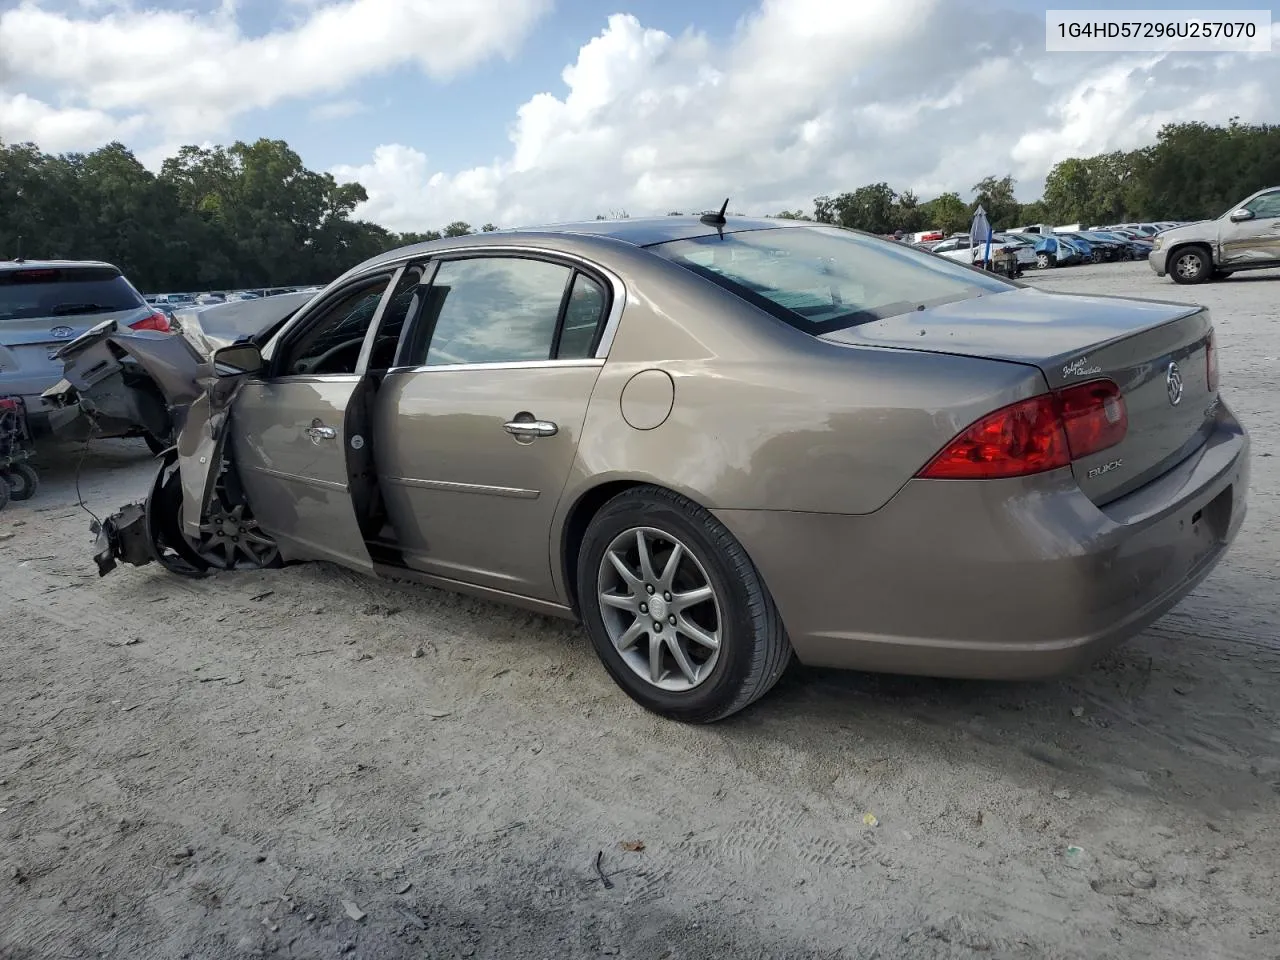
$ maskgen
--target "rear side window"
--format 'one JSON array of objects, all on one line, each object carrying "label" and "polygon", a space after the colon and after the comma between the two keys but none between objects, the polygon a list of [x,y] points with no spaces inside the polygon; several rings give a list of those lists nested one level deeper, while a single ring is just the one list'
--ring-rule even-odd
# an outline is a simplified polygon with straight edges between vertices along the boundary
[{"label": "rear side window", "polygon": [[607,301],[606,293],[599,283],[581,273],[574,275],[572,287],[565,308],[564,320],[555,355],[557,359],[585,359],[593,356],[595,342]]},{"label": "rear side window", "polygon": [[815,335],[923,308],[1011,289],[1013,285],[946,259],[920,252],[908,246],[833,227],[799,227],[748,231],[668,242],[650,247],[653,251],[727,289],[794,326]]},{"label": "rear side window", "polygon": [[77,316],[128,311],[145,306],[143,298],[118,271],[110,268],[33,268],[28,270],[0,271],[0,320]]}]

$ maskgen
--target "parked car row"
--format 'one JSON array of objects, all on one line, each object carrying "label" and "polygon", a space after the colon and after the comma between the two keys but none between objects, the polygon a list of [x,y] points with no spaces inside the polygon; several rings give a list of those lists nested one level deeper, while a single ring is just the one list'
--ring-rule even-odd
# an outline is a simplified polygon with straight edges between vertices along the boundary
[{"label": "parked car row", "polygon": [[152,305],[176,308],[207,305],[263,298],[298,292],[319,292],[320,286],[299,287],[291,286],[287,287],[263,288],[236,290],[210,291],[195,293],[186,292],[147,294],[145,300]]},{"label": "parked car row", "polygon": [[956,234],[946,239],[911,244],[917,248],[957,261],[974,264],[989,256],[994,260],[1012,254],[1020,266],[1043,269],[1089,262],[1093,263],[1146,258],[1151,248],[1151,242],[1127,231],[1097,231],[1059,232],[1043,234],[1011,231],[992,234],[990,249],[985,242],[974,243],[968,234]]}]

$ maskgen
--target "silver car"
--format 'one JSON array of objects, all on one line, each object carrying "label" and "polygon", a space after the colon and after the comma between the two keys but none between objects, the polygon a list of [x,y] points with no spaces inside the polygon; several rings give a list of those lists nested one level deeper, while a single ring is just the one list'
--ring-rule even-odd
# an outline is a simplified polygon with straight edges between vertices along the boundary
[{"label": "silver car", "polygon": [[1043,293],[905,245],[826,225],[707,216],[599,222],[446,239],[392,251],[359,265],[303,304],[249,317],[246,304],[207,308],[197,319],[236,309],[243,340],[202,353],[189,338],[152,339],[106,324],[65,349],[67,383],[88,397],[115,390],[112,364],[129,355],[149,370],[183,428],[145,500],[105,519],[96,549],[100,569],[157,559],[178,574],[323,559],[367,573],[458,590],[582,621],[607,671],[638,703],[667,717],[705,723],[734,713],[766,693],[794,655],[807,664],[959,677],[1035,678],[1078,668],[1159,617],[1205,577],[1223,555],[1245,516],[1249,439],[1218,393],[1216,351],[1209,314],[1197,305]]},{"label": "silver car", "polygon": [[1256,193],[1230,209],[1217,219],[1173,227],[1156,235],[1147,260],[1158,277],[1168,275],[1178,284],[1192,284],[1226,278],[1238,271],[1280,267],[1280,187],[1272,187]]},{"label": "silver car", "polygon": [[[56,351],[100,321],[115,321],[128,330],[166,332],[171,328],[166,314],[146,302],[116,267],[104,262],[67,261],[0,261],[0,396],[19,397],[25,409],[27,422],[34,438],[71,427],[81,411],[73,407],[56,408],[41,395],[61,379],[63,365]],[[165,424],[113,423],[104,418],[99,424],[98,436],[158,435],[157,451],[168,429]]]}]

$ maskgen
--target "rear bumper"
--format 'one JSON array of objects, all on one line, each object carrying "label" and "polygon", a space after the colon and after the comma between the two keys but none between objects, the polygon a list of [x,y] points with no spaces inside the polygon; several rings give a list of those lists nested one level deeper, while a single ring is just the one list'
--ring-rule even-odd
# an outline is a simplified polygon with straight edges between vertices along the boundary
[{"label": "rear bumper", "polygon": [[1249,476],[1248,435],[1223,404],[1215,431],[1206,445],[1164,477],[1099,509],[1081,493],[1069,470],[1013,481],[911,481],[877,513],[860,516],[724,510],[716,513],[747,548],[773,594],[800,661],[813,665],[899,673],[991,679],[1033,679],[1063,674],[1085,666],[1109,648],[1138,633],[1184,598],[1215,567],[1236,535],[1245,515]]}]

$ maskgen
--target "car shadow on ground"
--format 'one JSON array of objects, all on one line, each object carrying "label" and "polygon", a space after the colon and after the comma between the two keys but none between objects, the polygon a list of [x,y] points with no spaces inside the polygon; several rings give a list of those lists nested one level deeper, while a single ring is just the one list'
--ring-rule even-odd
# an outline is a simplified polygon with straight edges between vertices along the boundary
[{"label": "car shadow on ground", "polygon": [[[1243,664],[1211,654],[1191,672],[1170,653],[1168,640],[1155,631],[1134,639],[1083,671],[1059,679],[1036,682],[976,681],[841,671],[793,666],[772,693],[751,709],[716,726],[726,737],[746,744],[768,738],[791,752],[818,758],[840,744],[853,747],[845,755],[904,759],[929,756],[946,766],[964,766],[1028,785],[1069,781],[1075,788],[1093,792],[1116,789],[1205,813],[1238,811],[1275,803],[1280,789],[1280,767],[1274,747],[1280,704],[1270,691],[1242,696],[1237,669]],[[1263,652],[1264,674],[1280,674],[1280,652]]]}]

